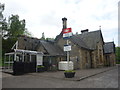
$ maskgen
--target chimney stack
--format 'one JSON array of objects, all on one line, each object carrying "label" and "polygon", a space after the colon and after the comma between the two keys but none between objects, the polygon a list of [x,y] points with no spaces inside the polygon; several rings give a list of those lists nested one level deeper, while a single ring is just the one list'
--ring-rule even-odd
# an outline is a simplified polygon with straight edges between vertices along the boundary
[{"label": "chimney stack", "polygon": [[62,18],[63,24],[63,29],[66,29],[67,27],[67,18],[63,17],[65,18]]},{"label": "chimney stack", "polygon": [[82,35],[84,33],[86,33],[90,30],[86,29],[85,30],[81,30]]}]

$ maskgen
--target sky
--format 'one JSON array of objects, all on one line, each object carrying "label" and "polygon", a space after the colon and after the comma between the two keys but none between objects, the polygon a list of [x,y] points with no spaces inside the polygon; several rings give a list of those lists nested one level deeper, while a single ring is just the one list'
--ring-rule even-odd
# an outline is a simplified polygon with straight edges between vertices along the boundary
[{"label": "sky", "polygon": [[117,47],[118,45],[118,4],[119,0],[0,0],[2,1],[0,2],[5,4],[5,9],[3,13],[5,15],[3,16],[7,18],[12,15],[10,14],[17,15],[15,14],[19,15],[20,19],[20,20],[25,19],[26,21],[26,27],[28,30],[28,31],[32,33],[33,37],[41,38],[43,32],[44,32],[46,39],[47,37],[54,38],[61,32],[62,28],[62,18],[65,17],[67,18],[67,26],[68,28],[71,27],[74,34],[77,32],[80,34],[81,32],[81,30],[88,29],[91,31],[99,30],[99,26],[101,26],[101,29],[103,37],[105,42],[109,42],[114,41]]}]

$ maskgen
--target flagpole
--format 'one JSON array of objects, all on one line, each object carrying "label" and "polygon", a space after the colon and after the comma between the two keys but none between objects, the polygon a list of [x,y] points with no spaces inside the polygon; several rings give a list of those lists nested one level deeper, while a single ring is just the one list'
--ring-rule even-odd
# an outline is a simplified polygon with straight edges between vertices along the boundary
[{"label": "flagpole", "polygon": [[67,64],[68,68],[67,68],[69,71],[69,63],[70,59],[69,61],[70,57],[69,59],[70,55],[69,51],[71,51],[71,46],[69,46],[69,42],[68,37],[69,39],[72,35],[72,31],[71,28],[65,28],[67,29],[63,29],[63,38],[67,38],[66,43],[67,43],[66,48],[64,51],[67,51],[67,62],[68,66]]},{"label": "flagpole", "polygon": [[[69,69],[69,51],[67,51],[67,57],[68,67],[68,71]],[[67,38],[67,40],[67,46],[69,43]]]}]

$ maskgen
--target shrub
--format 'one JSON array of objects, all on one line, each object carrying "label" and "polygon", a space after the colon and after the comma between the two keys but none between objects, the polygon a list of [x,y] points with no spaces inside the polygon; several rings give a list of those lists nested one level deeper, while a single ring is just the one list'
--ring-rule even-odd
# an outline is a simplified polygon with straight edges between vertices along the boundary
[{"label": "shrub", "polygon": [[40,65],[38,66],[36,67],[38,68],[44,68],[44,66]]},{"label": "shrub", "polygon": [[116,64],[120,64],[120,62],[116,62]]},{"label": "shrub", "polygon": [[66,70],[63,72],[67,73],[68,71],[68,73],[72,72],[76,72],[73,70]]}]

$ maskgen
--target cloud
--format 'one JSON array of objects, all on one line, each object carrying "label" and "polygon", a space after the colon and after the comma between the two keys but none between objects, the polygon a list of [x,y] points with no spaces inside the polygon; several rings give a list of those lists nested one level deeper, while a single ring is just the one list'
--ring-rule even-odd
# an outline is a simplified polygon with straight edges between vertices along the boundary
[{"label": "cloud", "polygon": [[[5,8],[4,15],[7,17],[12,14],[18,14],[20,17],[20,19],[25,19],[26,21],[26,29],[27,27],[29,31],[32,32],[35,37],[41,37],[41,33],[44,32],[46,37],[56,37],[56,35],[60,33],[62,28],[62,20],[60,20],[64,17],[67,17],[68,20],[67,21],[68,27],[72,27],[73,33],[79,32],[80,34],[80,31],[87,28],[91,31],[98,30],[100,25],[103,27],[101,27],[104,34],[104,38],[106,38],[110,41],[112,36],[106,36],[106,32],[108,32],[112,35],[112,33],[117,34],[116,30],[118,26],[118,3],[119,0],[77,0],[2,0],[2,3],[5,3]],[[117,38],[114,39],[117,40]]]}]

